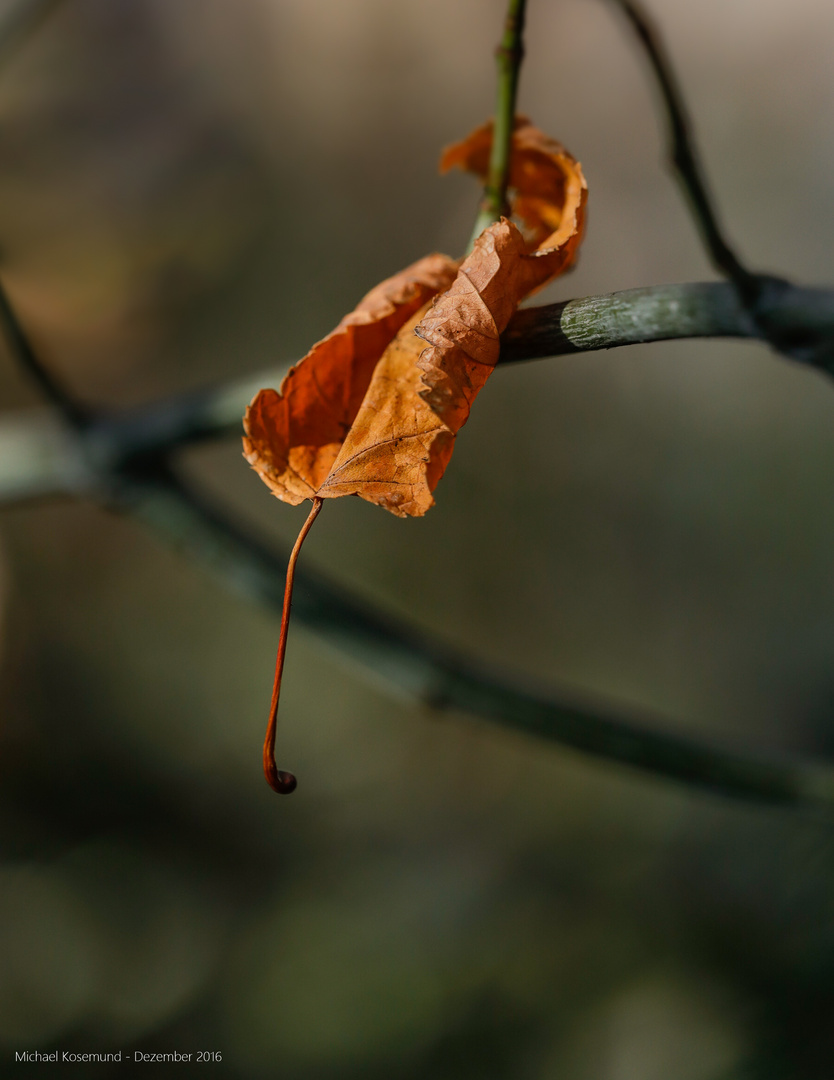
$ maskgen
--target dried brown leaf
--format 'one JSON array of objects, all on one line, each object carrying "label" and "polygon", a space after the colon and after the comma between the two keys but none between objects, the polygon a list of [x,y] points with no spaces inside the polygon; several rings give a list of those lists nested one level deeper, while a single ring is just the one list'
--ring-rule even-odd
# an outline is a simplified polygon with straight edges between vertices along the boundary
[{"label": "dried brown leaf", "polygon": [[[432,492],[450,460],[456,434],[468,418],[472,403],[498,361],[501,335],[521,299],[570,266],[582,236],[586,188],[580,166],[561,146],[520,118],[513,134],[510,181],[515,193],[513,209],[526,228],[526,237],[510,220],[502,219],[484,231],[461,266],[442,255],[429,256],[378,286],[288,374],[279,391],[260,390],[244,415],[244,455],[276,496],[294,505],[310,497],[314,503],[290,558],[271,707],[264,746],[264,774],[274,790],[285,794],[295,789],[295,776],[277,768],[273,752],[295,566],[301,544],[326,499],[354,493],[400,516],[422,516],[434,503]],[[488,124],[443,155],[442,168],[458,166],[485,176],[492,135]]]},{"label": "dried brown leaf", "polygon": [[[559,250],[562,259],[553,260],[539,285],[567,269],[575,257],[582,235],[587,186],[579,164],[560,143],[537,128],[526,117],[517,116],[513,132],[508,185],[511,190],[512,216],[523,223],[529,250]],[[439,163],[441,173],[458,167],[486,179],[492,140],[493,123],[489,121],[458,143],[446,148]]]},{"label": "dried brown leaf", "polygon": [[458,264],[443,255],[430,255],[376,286],[338,326],[289,371],[279,390],[265,389],[256,394],[244,417],[244,456],[277,497],[294,505],[317,494],[327,478],[363,400],[377,362],[397,332],[432,297],[452,284]]},{"label": "dried brown leaf", "polygon": [[[525,227],[526,235],[505,218],[484,231],[461,267],[443,255],[430,256],[379,286],[287,375],[279,393],[268,389],[257,394],[245,417],[244,455],[278,497],[295,505],[305,498],[331,498],[354,493],[400,516],[420,516],[433,505],[433,491],[451,457],[455,436],[467,419],[472,402],[498,361],[500,337],[520,300],[571,265],[582,237],[586,187],[579,164],[556,142],[519,117],[513,136],[510,183],[514,191],[513,210]],[[444,153],[440,168],[462,167],[485,177],[492,134],[490,123]]]}]

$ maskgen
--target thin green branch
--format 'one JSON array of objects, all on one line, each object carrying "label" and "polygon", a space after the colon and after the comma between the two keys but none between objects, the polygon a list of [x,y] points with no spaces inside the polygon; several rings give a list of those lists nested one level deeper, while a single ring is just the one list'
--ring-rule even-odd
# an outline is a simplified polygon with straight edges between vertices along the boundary
[{"label": "thin green branch", "polygon": [[507,194],[510,166],[511,140],[514,124],[518,82],[524,53],[523,40],[526,0],[509,0],[503,35],[496,52],[498,74],[495,117],[488,175],[482,202],[469,244],[469,250],[483,230],[509,212]]},{"label": "thin green branch", "polygon": [[[296,575],[293,616],[350,662],[351,671],[358,671],[395,693],[437,710],[464,710],[521,732],[578,750],[592,757],[632,767],[697,788],[753,800],[834,808],[834,769],[790,762],[758,759],[624,719],[621,708],[597,702],[584,702],[573,695],[549,696],[518,685],[409,626],[379,613],[306,567]],[[185,553],[200,562],[238,592],[278,612],[282,609],[286,552],[276,552],[233,523],[195,491],[170,474],[166,479],[125,490],[123,506]]]},{"label": "thin green branch", "polygon": [[[723,282],[658,286],[578,299],[518,311],[502,337],[501,364],[584,351],[592,351],[633,344],[685,338],[748,336],[751,324],[733,286]],[[830,296],[830,316],[834,325],[834,297]]]}]

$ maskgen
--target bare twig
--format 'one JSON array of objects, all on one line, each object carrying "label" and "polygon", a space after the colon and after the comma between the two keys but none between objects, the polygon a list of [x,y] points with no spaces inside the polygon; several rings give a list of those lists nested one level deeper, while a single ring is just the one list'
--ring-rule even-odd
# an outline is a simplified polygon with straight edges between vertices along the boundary
[{"label": "bare twig", "polygon": [[508,212],[507,191],[509,175],[511,139],[515,118],[515,109],[521,64],[524,56],[523,37],[526,0],[509,0],[503,35],[496,52],[498,75],[495,116],[489,166],[484,195],[469,244],[469,250],[483,230]]},{"label": "bare twig", "polygon": [[743,266],[727,242],[718,221],[695,150],[691,125],[677,81],[658,34],[645,13],[633,0],[614,0],[624,13],[644,49],[662,98],[670,129],[670,159],[677,172],[681,185],[691,204],[694,216],[714,265],[735,283],[743,300],[747,303],[754,301],[758,287],[756,277]]},{"label": "bare twig", "polygon": [[780,308],[783,296],[795,287],[780,277],[749,271],[737,257],[725,238],[705,182],[694,143],[692,129],[674,73],[657,32],[636,0],[614,0],[624,13],[644,50],[659,89],[670,128],[671,161],[690,204],[697,224],[714,265],[734,283],[740,299],[758,330],[757,335],[768,341],[775,350],[790,358],[820,368],[830,374],[834,373],[834,339],[829,328],[822,334],[798,321],[788,322],[782,317],[774,318],[774,310]]},{"label": "bare twig", "polygon": [[[741,304],[732,285],[717,282],[656,286],[573,300],[522,310],[516,313],[502,337],[501,364],[565,354],[680,338],[748,336],[756,330]],[[832,328],[834,324],[834,297],[830,296]]]}]

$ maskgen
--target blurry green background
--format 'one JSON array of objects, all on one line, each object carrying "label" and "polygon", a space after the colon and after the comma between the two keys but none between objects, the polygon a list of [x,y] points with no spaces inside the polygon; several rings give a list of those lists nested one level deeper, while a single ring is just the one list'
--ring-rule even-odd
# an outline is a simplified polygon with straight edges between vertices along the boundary
[{"label": "blurry green background", "polygon": [[[297,626],[291,630],[278,756],[301,780],[292,799],[277,799],[261,780],[260,755],[279,621],[238,599],[130,520],[69,500],[4,510],[0,538],[3,859],[0,871],[0,1067],[11,1076],[15,1049],[222,1051],[214,1076],[468,1080],[830,1080],[834,1072],[834,840],[829,820],[697,794],[455,715],[440,718],[381,694]],[[462,252],[480,195],[470,178],[436,176],[438,152],[490,114],[503,0],[64,0],[4,57],[0,71],[0,270],[24,322],[53,368],[87,401],[122,406],[298,358],[379,280],[430,250]],[[668,717],[669,727],[776,753],[830,753],[834,644],[834,388],[754,345],[692,341],[547,360],[498,372],[480,399],[426,519],[405,523],[353,498],[327,505],[302,559],[458,647],[542,683]],[[829,0],[655,0],[653,7],[676,62],[727,228],[751,266],[832,285],[834,154],[833,6]],[[590,186],[589,228],[579,267],[543,300],[713,276],[666,169],[648,76],[620,19],[598,0],[530,0],[520,107],[582,160]],[[237,516],[288,542],[305,515],[270,498],[231,440],[187,452],[188,472]],[[4,349],[0,362],[3,408],[25,411],[39,399]],[[133,1075],[125,1065],[87,1067],[90,1075]]]}]

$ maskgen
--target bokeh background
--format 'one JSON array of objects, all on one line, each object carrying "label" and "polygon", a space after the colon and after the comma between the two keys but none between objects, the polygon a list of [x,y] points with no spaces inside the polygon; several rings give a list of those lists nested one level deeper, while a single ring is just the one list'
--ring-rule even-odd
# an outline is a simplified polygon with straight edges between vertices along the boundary
[{"label": "bokeh background", "polygon": [[[22,505],[2,511],[0,1030],[3,1075],[18,1075],[14,1050],[221,1051],[213,1076],[415,1080],[830,1080],[834,1066],[834,843],[830,819],[714,798],[525,739],[463,715],[437,716],[387,696],[294,627],[283,694],[279,760],[301,777],[292,799],[276,799],[261,780],[259,757],[279,625],[131,522],[79,500]],[[118,0],[55,1],[3,52],[0,70],[0,244],[3,280],[41,352],[83,399],[119,406],[249,373],[303,355],[375,282],[430,250],[463,251],[479,196],[471,179],[435,175],[438,152],[491,113],[502,0]],[[777,754],[832,752],[834,390],[826,380],[746,343],[687,342],[546,360],[498,372],[482,396],[426,519],[405,523],[352,498],[327,505],[302,557],[381,606],[522,677],[668,718],[668,727]],[[724,221],[749,264],[814,284],[832,284],[834,145],[833,7],[828,0],[655,0],[653,8],[677,64]],[[589,230],[579,265],[544,300],[713,276],[663,159],[654,99],[644,66],[618,15],[600,0],[530,0],[520,106],[581,159],[590,185]],[[305,515],[270,498],[230,439],[183,455],[190,476],[242,521],[288,542]],[[38,396],[3,348],[0,384],[6,414],[37,407]],[[4,2],[0,34],[11,27],[26,3]],[[133,1075],[128,1063],[93,1073]]]}]

